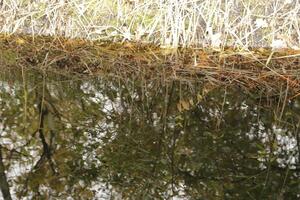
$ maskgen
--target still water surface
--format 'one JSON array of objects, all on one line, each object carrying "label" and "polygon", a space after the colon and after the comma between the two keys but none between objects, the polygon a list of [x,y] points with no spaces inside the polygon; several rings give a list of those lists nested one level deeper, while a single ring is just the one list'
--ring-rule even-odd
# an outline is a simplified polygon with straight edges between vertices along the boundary
[{"label": "still water surface", "polygon": [[[175,199],[300,199],[300,137],[300,99],[287,100],[284,94],[268,94],[264,91],[254,91],[248,92],[238,87],[216,87],[200,81],[166,80],[161,76],[151,79],[140,76],[127,77],[108,75],[96,77],[70,77],[53,73],[28,70],[2,69],[0,75],[0,140],[2,157],[1,162],[6,170],[1,172],[1,177],[6,176],[11,196],[16,199]],[[5,184],[0,186],[5,190]]]}]

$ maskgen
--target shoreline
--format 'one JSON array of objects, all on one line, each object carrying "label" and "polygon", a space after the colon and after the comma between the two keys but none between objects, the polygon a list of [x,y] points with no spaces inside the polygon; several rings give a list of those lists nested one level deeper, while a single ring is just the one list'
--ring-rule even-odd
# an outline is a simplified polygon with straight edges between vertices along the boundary
[{"label": "shoreline", "polygon": [[274,51],[270,49],[258,48],[252,48],[251,51],[241,51],[228,47],[222,51],[218,51],[211,49],[190,49],[186,48],[170,49],[163,49],[151,44],[133,43],[128,42],[120,43],[113,43],[97,41],[76,40],[59,37],[50,37],[38,36],[34,37],[27,35],[0,35],[0,52],[1,50],[0,62],[1,66],[30,66],[34,68],[61,71],[65,73],[97,76],[97,74],[104,73],[121,73],[130,75],[140,71],[144,72],[146,76],[153,73],[167,73],[166,77],[174,78],[189,77],[189,79],[198,78],[203,78],[211,83],[228,85],[235,84],[242,85],[249,88],[264,87],[272,88],[276,90],[285,84],[292,90],[298,94],[300,90],[300,51],[288,49],[282,49]]}]

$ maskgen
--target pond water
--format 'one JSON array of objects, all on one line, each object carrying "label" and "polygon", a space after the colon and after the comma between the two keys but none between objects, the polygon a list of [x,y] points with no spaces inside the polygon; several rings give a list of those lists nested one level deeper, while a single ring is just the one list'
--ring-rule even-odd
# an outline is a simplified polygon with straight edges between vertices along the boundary
[{"label": "pond water", "polygon": [[94,77],[70,77],[62,74],[31,70],[1,69],[0,76],[0,140],[1,160],[0,164],[1,188],[7,198],[7,188],[13,199],[189,199],[295,199],[300,198],[300,129],[300,98],[288,99],[286,91],[271,94],[264,90],[250,92],[238,87],[217,87],[198,80],[193,81],[165,79],[163,75],[158,75],[153,78],[142,76],[123,77],[111,74]]}]

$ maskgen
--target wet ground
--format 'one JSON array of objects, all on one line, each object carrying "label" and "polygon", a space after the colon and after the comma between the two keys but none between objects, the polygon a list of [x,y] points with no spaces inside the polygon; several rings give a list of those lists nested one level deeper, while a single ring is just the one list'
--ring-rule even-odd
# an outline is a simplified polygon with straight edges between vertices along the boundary
[{"label": "wet ground", "polygon": [[[106,55],[101,49],[101,58],[79,56],[84,52],[95,52],[90,49],[82,49],[76,55],[74,50],[57,49],[56,56],[52,50],[47,52],[48,45],[36,49],[36,55],[31,50],[25,58],[23,48],[15,51],[7,49],[1,53],[0,92],[0,148],[1,152],[0,169],[1,190],[8,199],[8,190],[13,199],[184,199],[295,199],[300,198],[300,98],[297,94],[297,65],[291,65],[288,69],[294,72],[293,76],[283,76],[262,77],[260,82],[252,77],[258,77],[249,71],[247,77],[238,71],[255,65],[236,63],[234,72],[241,75],[229,77],[222,71],[223,77],[211,65],[203,67],[204,72],[181,68],[185,62],[182,56],[176,63],[170,54],[160,57],[148,48],[146,56],[142,53],[129,56],[127,49],[112,57],[113,52],[106,49]],[[1,45],[23,45],[24,41],[15,41],[10,43],[5,42]],[[196,65],[186,61],[186,65],[191,67]],[[278,73],[282,67],[272,68]],[[300,58],[293,56],[295,63]]]}]

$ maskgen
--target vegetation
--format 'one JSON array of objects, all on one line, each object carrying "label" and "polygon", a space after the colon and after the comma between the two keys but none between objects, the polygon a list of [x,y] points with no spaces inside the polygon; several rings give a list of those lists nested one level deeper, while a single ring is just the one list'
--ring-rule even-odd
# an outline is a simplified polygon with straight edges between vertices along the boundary
[{"label": "vegetation", "polygon": [[177,79],[186,80],[197,79],[218,85],[238,85],[250,89],[261,89],[276,92],[281,92],[285,87],[289,93],[294,94],[294,98],[300,95],[300,71],[299,67],[300,59],[300,51],[294,50],[273,51],[269,49],[258,48],[247,52],[237,52],[231,48],[227,48],[220,52],[212,50],[204,50],[200,49],[196,50],[181,48],[175,50],[161,49],[156,46],[136,43],[115,43],[78,40],[73,40],[57,37],[37,37],[33,38],[29,36],[8,36],[2,35],[0,38],[0,64],[4,67],[35,68],[62,73],[66,72],[94,76],[104,74],[114,74],[121,71],[123,76],[140,76],[136,74],[141,71],[147,76],[151,74],[164,73],[165,79]]},{"label": "vegetation", "polygon": [[54,0],[50,1],[44,0],[1,0],[0,5],[0,33],[28,33],[34,36],[41,35],[63,36],[69,38],[79,38],[115,41],[128,41],[150,42],[165,47],[208,47],[222,48],[230,46],[246,49],[250,47],[266,47],[279,48],[286,47],[300,49],[300,2],[289,0],[276,0],[272,1],[266,0]]},{"label": "vegetation", "polygon": [[300,2],[289,0],[71,0],[0,0],[0,190],[4,199],[24,198],[41,199],[91,198],[108,199],[170,199],[177,197],[196,199],[295,199],[299,197],[300,143],[299,127],[300,123]]}]

